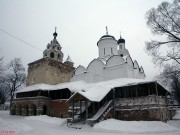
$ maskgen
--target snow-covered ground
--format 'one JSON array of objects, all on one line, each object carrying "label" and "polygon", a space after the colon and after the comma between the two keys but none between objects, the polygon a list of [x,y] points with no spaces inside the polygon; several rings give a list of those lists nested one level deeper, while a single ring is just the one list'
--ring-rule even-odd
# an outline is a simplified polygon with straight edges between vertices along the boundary
[{"label": "snow-covered ground", "polygon": [[179,111],[175,117],[177,119],[169,121],[166,123],[154,121],[123,121],[111,119],[103,121],[97,124],[93,127],[90,127],[86,125],[77,125],[82,127],[81,129],[69,128],[66,124],[66,119],[51,117],[43,115],[39,116],[15,116],[9,115],[9,111],[0,111],[0,134],[5,134],[28,135],[41,135],[39,134],[46,135],[72,135],[76,134],[81,135],[111,135],[115,134],[132,135],[142,134],[155,135],[180,135],[180,113]]}]

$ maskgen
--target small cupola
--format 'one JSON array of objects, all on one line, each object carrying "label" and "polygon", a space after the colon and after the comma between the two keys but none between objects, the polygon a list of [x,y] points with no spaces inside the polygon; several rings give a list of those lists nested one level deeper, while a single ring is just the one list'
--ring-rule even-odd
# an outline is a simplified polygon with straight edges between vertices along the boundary
[{"label": "small cupola", "polygon": [[53,34],[55,40],[58,34],[56,32],[56,26],[55,28],[55,32]]},{"label": "small cupola", "polygon": [[120,39],[118,40],[118,44],[123,43],[125,44],[125,39],[122,38],[120,34]]},{"label": "small cupola", "polygon": [[69,54],[65,62],[64,63],[69,66],[73,67],[74,63],[70,57]]},{"label": "small cupola", "polygon": [[120,39],[118,40],[118,44],[119,48],[118,51],[118,55],[123,56],[129,55],[129,51],[126,49],[125,44],[125,39],[122,38],[120,33]]}]

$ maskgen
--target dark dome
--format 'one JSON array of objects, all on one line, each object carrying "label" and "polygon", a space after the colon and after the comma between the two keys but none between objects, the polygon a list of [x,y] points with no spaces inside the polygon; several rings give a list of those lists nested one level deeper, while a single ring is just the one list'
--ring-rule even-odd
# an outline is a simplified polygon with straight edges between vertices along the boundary
[{"label": "dark dome", "polygon": [[120,43],[125,43],[125,39],[120,38],[118,41],[118,45]]},{"label": "dark dome", "polygon": [[52,36],[57,37],[58,34],[56,32],[52,34],[54,35]]}]

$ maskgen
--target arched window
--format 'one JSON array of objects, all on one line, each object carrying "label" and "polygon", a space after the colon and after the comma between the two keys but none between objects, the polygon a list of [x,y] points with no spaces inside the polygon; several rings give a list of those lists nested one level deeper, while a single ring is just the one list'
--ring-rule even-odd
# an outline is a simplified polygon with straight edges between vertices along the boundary
[{"label": "arched window", "polygon": [[52,58],[54,58],[54,53],[52,51],[50,54],[51,59]]},{"label": "arched window", "polygon": [[60,54],[58,52],[58,59],[60,59]]}]

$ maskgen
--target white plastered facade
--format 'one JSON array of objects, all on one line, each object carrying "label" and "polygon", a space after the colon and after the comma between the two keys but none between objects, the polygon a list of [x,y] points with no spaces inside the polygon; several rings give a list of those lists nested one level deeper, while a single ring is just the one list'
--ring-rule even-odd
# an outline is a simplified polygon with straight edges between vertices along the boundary
[{"label": "white plastered facade", "polygon": [[143,68],[139,66],[136,60],[133,62],[128,50],[125,47],[125,41],[124,39],[124,43],[119,43],[119,45],[117,41],[113,36],[107,35],[103,35],[100,39],[97,44],[99,51],[99,57],[96,59],[92,60],[89,64],[87,68],[80,66],[77,67],[75,72],[73,76],[71,77],[70,81],[76,81],[83,80],[89,83],[93,83],[97,82],[110,80],[120,78],[126,78],[143,79],[145,78],[145,74]]}]

